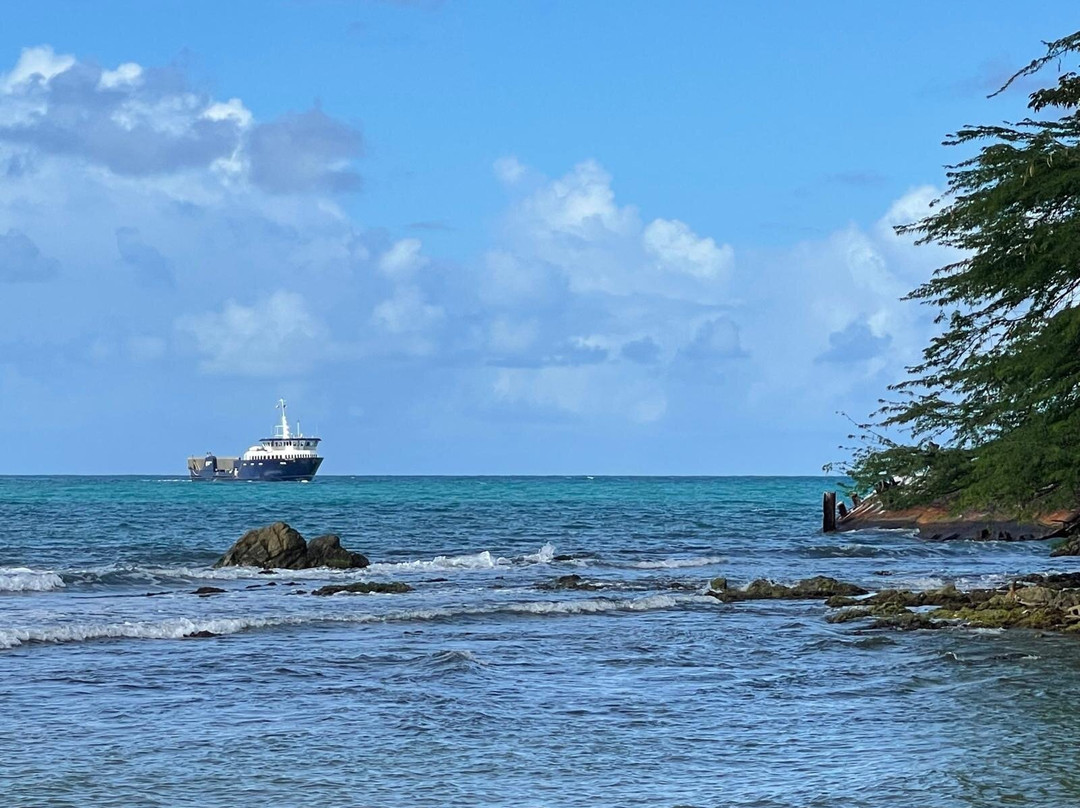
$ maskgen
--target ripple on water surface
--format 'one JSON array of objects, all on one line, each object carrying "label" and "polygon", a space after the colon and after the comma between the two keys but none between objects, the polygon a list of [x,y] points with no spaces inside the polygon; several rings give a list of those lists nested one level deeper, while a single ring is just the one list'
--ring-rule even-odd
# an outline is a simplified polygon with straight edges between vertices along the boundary
[{"label": "ripple on water surface", "polygon": [[[1072,805],[1080,801],[1080,787],[1061,757],[1076,729],[1069,697],[1080,662],[1076,639],[1015,632],[880,632],[856,623],[827,625],[820,602],[721,603],[700,593],[719,574],[736,585],[763,576],[785,581],[825,574],[867,586],[987,585],[1015,573],[1069,568],[1068,560],[1049,560],[1044,543],[924,544],[906,532],[868,532],[835,539],[816,532],[821,490],[836,484],[820,478],[731,479],[325,478],[306,486],[203,486],[162,479],[0,478],[0,518],[9,531],[0,558],[0,775],[7,805],[142,805],[150,794],[162,804],[295,804],[450,805],[835,806]],[[218,555],[248,527],[284,518],[308,536],[332,530],[376,562],[367,570],[279,572],[211,568]],[[406,582],[414,589],[404,594],[312,596],[319,585],[363,580]],[[208,584],[223,592],[196,596]]]}]

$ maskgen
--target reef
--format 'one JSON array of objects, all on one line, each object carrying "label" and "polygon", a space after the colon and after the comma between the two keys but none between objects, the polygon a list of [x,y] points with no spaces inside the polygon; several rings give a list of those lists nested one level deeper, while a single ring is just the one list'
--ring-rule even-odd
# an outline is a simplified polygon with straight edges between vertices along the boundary
[{"label": "reef", "polygon": [[713,579],[708,594],[726,603],[767,599],[822,599],[831,610],[826,619],[831,623],[871,620],[869,628],[918,629],[939,629],[957,626],[975,628],[1014,628],[1064,632],[1080,632],[1080,573],[1020,576],[1001,588],[960,590],[951,584],[925,591],[886,589],[870,594],[858,586],[823,577],[805,579],[790,586],[759,579],[742,588],[731,588],[725,578]]},{"label": "reef", "polygon": [[781,599],[823,599],[835,597],[849,597],[867,594],[868,590],[853,584],[842,582],[825,575],[801,580],[790,586],[763,579],[754,580],[744,588],[731,588],[726,578],[716,578],[712,580],[707,594],[725,603],[754,600]]}]

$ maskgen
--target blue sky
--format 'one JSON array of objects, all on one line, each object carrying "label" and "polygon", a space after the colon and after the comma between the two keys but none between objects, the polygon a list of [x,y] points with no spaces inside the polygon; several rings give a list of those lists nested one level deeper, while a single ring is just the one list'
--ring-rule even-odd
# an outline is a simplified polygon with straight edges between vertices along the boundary
[{"label": "blue sky", "polygon": [[987,100],[1001,79],[1077,26],[1070,3],[1042,4],[1038,15],[1011,3],[855,3],[345,2],[13,3],[0,30],[0,415],[20,448],[0,456],[0,473],[182,473],[189,452],[236,453],[270,428],[277,396],[326,441],[325,473],[815,474],[849,431],[838,411],[864,416],[931,334],[930,314],[898,299],[949,256],[894,235],[891,226],[922,215],[944,182],[944,135],[967,123],[1019,118],[1024,88]]}]

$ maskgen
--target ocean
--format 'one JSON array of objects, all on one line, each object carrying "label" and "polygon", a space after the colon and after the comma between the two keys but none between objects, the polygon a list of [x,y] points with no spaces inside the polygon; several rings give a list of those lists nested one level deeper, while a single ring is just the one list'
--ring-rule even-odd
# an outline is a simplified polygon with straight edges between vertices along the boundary
[{"label": "ocean", "polygon": [[[0,485],[0,805],[7,806],[714,806],[773,808],[796,806],[1066,806],[1080,803],[1073,744],[1080,722],[1073,695],[1080,670],[1080,641],[1071,636],[959,629],[905,632],[826,622],[822,602],[768,601],[724,604],[703,594],[711,577],[725,576],[734,586],[762,576],[784,582],[824,574],[872,588],[987,585],[1017,573],[1072,570],[1074,559],[1049,559],[1046,543],[924,543],[903,530],[821,535],[820,499],[837,481],[824,478],[318,478],[310,484],[194,483],[175,478],[5,477]],[[331,531],[374,563],[365,570],[260,573],[242,568],[212,569],[213,562],[248,528],[285,520],[308,538]],[[403,594],[312,596],[318,585],[359,580],[407,582],[414,590]],[[571,573],[596,588],[554,589],[551,582]],[[192,593],[205,585],[226,590],[203,598]]]}]

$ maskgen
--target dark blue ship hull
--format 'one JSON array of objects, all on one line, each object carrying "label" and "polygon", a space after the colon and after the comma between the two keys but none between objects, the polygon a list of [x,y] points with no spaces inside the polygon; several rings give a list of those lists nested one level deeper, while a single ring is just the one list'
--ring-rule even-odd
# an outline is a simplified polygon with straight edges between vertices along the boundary
[{"label": "dark blue ship hull", "polygon": [[292,459],[280,461],[276,460],[258,461],[238,461],[236,465],[236,480],[287,481],[310,481],[315,475],[322,461],[321,457]]},{"label": "dark blue ship hull", "polygon": [[239,481],[310,481],[315,475],[323,459],[322,457],[279,460],[248,461],[230,458],[219,461],[217,457],[209,456],[202,463],[189,460],[189,473],[192,480],[212,481],[216,480]]}]

